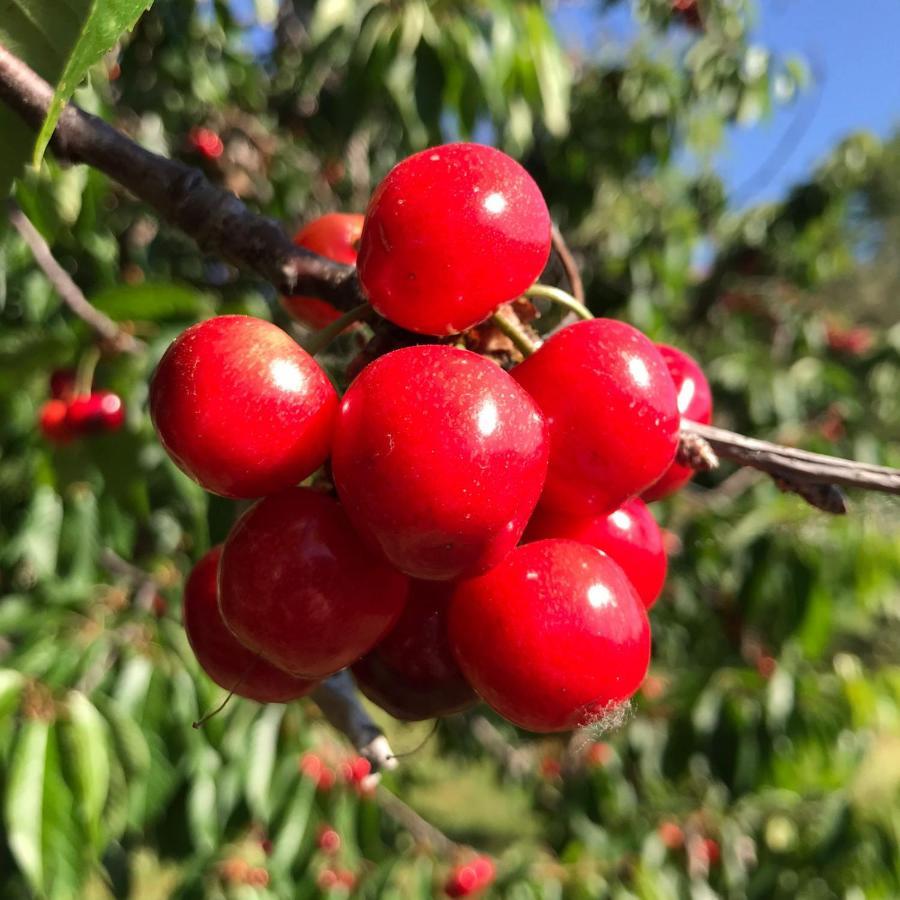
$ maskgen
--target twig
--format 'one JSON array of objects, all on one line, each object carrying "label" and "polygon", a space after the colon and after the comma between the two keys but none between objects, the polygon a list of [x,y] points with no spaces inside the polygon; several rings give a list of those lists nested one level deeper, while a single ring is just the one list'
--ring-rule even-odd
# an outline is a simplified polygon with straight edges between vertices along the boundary
[{"label": "twig", "polygon": [[538,349],[539,343],[534,341],[521,326],[521,322],[518,317],[507,305],[499,309],[491,318],[491,322],[508,338],[523,357],[528,357]]},{"label": "twig", "polygon": [[488,751],[513,778],[521,778],[533,768],[533,755],[530,748],[512,745],[504,735],[485,717],[480,715],[472,718],[470,725],[472,735],[484,749]]},{"label": "twig", "polygon": [[138,353],[144,349],[143,343],[121,328],[111,319],[91,305],[69,274],[54,257],[47,242],[24,213],[14,202],[9,201],[9,220],[30,249],[35,260],[63,301],[75,315],[83,321],[116,351],[128,353]]},{"label": "twig", "polygon": [[441,855],[449,857],[456,855],[461,848],[457,843],[453,841],[437,828],[428,822],[420,815],[397,796],[382,785],[377,788],[376,796],[380,807],[419,842],[430,845]]},{"label": "twig", "polygon": [[[112,178],[197,242],[204,249],[257,273],[283,294],[313,294],[345,310],[357,305],[364,299],[353,267],[338,264],[298,247],[275,221],[252,213],[236,196],[211,184],[199,170],[148,151],[108,124],[70,104],[61,114],[50,146],[61,160],[88,164]],[[35,130],[40,129],[54,94],[51,86],[0,43],[0,98]]]},{"label": "twig", "polygon": [[585,296],[583,283],[578,265],[565,240],[559,228],[554,224],[551,231],[551,239],[553,248],[559,258],[565,272],[570,288],[570,292],[579,303],[584,304]]}]

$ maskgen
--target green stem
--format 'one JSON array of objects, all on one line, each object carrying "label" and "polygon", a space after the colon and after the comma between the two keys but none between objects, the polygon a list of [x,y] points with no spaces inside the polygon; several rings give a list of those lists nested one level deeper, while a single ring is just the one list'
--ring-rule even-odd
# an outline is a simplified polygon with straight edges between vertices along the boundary
[{"label": "green stem", "polygon": [[552,286],[536,283],[525,292],[525,296],[543,298],[566,308],[575,313],[581,318],[586,320],[594,318],[593,314],[586,307],[570,294],[558,288]]},{"label": "green stem", "polygon": [[328,325],[312,333],[305,342],[304,348],[309,354],[314,356],[325,348],[340,334],[349,326],[357,322],[366,320],[375,312],[367,301],[350,310]]},{"label": "green stem", "polygon": [[74,394],[76,397],[87,396],[91,394],[95,369],[100,358],[100,353],[97,347],[93,345],[85,351],[80,360],[77,368],[74,386]]},{"label": "green stem", "polygon": [[520,326],[499,313],[495,313],[491,319],[492,323],[507,337],[508,337],[523,356],[527,357],[533,354],[537,348],[537,346]]}]

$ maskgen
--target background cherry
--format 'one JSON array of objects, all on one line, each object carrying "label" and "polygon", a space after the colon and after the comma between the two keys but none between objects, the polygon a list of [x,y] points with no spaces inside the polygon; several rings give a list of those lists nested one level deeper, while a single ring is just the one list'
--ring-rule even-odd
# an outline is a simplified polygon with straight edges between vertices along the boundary
[{"label": "background cherry", "polygon": [[64,401],[59,399],[52,399],[47,401],[42,405],[39,415],[39,427],[45,439],[53,444],[62,445],[69,443],[75,436],[72,432],[67,421],[68,404]]},{"label": "background cherry", "polygon": [[[712,395],[710,386],[697,361],[683,351],[668,345],[656,344],[666,363],[676,387],[678,411],[682,417],[704,424],[710,424],[712,417]],[[648,502],[658,500],[673,493],[685,485],[695,474],[692,468],[673,462],[659,480],[642,493],[642,498]]]},{"label": "background cherry", "polygon": [[[298,231],[294,238],[295,244],[334,261],[355,266],[360,237],[363,227],[364,217],[359,214],[329,213],[312,221]],[[314,328],[323,328],[342,314],[329,303],[316,297],[298,296],[281,297],[281,303],[287,312],[296,319]]]},{"label": "background cherry", "polygon": [[263,703],[284,702],[306,695],[316,686],[317,682],[295,678],[278,669],[241,645],[225,625],[218,607],[217,572],[223,546],[219,545],[207,552],[195,566],[186,581],[184,593],[183,620],[188,639],[200,666],[212,680],[221,687],[243,697]]},{"label": "background cherry", "polygon": [[190,327],[171,344],[157,367],[150,389],[150,412],[160,440],[178,466],[207,490],[230,498],[256,498],[296,484],[316,470],[328,455],[338,395],[320,366],[282,330],[263,320],[245,316],[220,316]]},{"label": "background cherry", "polygon": [[525,542],[551,538],[564,538],[592,545],[605,552],[621,567],[648,609],[656,602],[664,585],[667,569],[667,558],[660,529],[645,503],[635,497],[614,512],[599,516],[579,517],[553,511],[539,506],[531,520],[525,534]]},{"label": "background cherry", "polygon": [[327,495],[305,488],[293,488],[260,500],[239,519],[226,540],[219,568],[220,606],[225,623],[241,643],[284,670],[302,677],[321,678],[343,669],[370,650],[397,620],[407,599],[408,580],[363,545],[355,533],[339,503]]},{"label": "background cherry", "polygon": [[351,385],[342,402],[334,436],[332,467],[335,485],[352,521],[369,540],[378,545],[393,564],[413,577],[447,581],[485,571],[501,560],[519,539],[538,498],[546,472],[547,447],[546,426],[533,400],[498,365],[467,351],[435,344],[398,349],[368,365]]},{"label": "background cherry", "polygon": [[458,143],[435,147],[410,156],[395,166],[372,194],[361,239],[358,263],[359,278],[369,299],[379,313],[401,327],[424,334],[445,335],[463,331],[488,317],[499,305],[517,297],[536,280],[549,258],[551,222],[543,195],[528,173],[514,160],[497,149],[470,143]]},{"label": "background cherry", "polygon": [[118,430],[124,422],[124,405],[120,397],[113,392],[104,390],[73,398],[69,403],[67,411],[67,422],[72,433],[81,435]]},{"label": "background cherry", "polygon": [[353,665],[353,673],[360,690],[373,702],[397,719],[414,721],[452,714],[473,705],[478,698],[462,674],[451,650],[447,633],[447,610],[454,587],[453,583],[413,580],[410,584],[409,599],[397,623],[370,653]]},{"label": "background cherry", "polygon": [[657,480],[673,461],[678,444],[679,421],[674,384],[661,354],[647,337],[627,323],[608,319],[592,319],[563,328],[510,373],[531,394],[546,417],[550,430],[550,463],[542,505],[581,515],[610,512]]},{"label": "background cherry", "polygon": [[517,726],[536,732],[566,731],[590,722],[633,694],[645,676],[650,656],[650,630],[645,607],[619,565],[597,548],[567,540],[545,540],[521,546],[487,574],[459,583],[451,601],[448,621],[451,644],[464,675],[487,704]]}]

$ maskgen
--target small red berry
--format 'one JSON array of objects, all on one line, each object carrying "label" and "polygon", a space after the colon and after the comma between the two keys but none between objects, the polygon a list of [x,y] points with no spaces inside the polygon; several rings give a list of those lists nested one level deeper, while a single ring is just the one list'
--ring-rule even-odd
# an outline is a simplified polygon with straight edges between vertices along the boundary
[{"label": "small red berry", "polygon": [[342,842],[339,833],[333,828],[326,825],[322,825],[319,830],[316,841],[317,848],[326,854],[336,854],[340,850]]},{"label": "small red berry", "polygon": [[[349,265],[356,264],[358,246],[363,226],[364,216],[357,214],[330,213],[317,218],[298,231],[294,238],[295,244],[334,261]],[[298,295],[281,297],[281,304],[288,313],[296,319],[315,328],[322,328],[342,315],[329,303],[318,298]]]},{"label": "small red berry", "polygon": [[150,411],[159,439],[178,467],[212,493],[233,498],[257,498],[294,485],[315,471],[324,461],[328,453],[337,406],[337,394],[324,372],[312,358],[277,326],[251,316],[220,316],[190,327],[173,342],[158,365],[150,389]]},{"label": "small red berry", "polygon": [[696,855],[699,860],[709,866],[715,866],[719,862],[721,855],[720,847],[717,841],[711,838],[703,838],[696,846],[692,848],[692,852]]},{"label": "small red berry", "polygon": [[650,652],[650,629],[645,607],[620,567],[596,548],[566,540],[546,540],[518,547],[487,574],[458,584],[449,611],[449,638],[463,673],[481,697],[502,716],[522,728],[538,732],[565,731],[590,723],[636,692],[648,668]]},{"label": "small red berry", "polygon": [[342,776],[345,782],[352,785],[361,785],[371,773],[371,764],[369,760],[361,756],[356,756],[342,764],[341,771]]},{"label": "small red berry", "polygon": [[107,431],[115,431],[122,427],[125,417],[125,407],[120,397],[115,393],[108,391],[100,391],[94,396],[98,397],[98,401],[103,429]]},{"label": "small red berry", "polygon": [[66,402],[62,400],[52,399],[42,405],[39,415],[39,427],[45,439],[51,443],[59,445],[67,444],[73,439],[74,435],[69,425],[67,414],[68,407]]},{"label": "small red berry", "polygon": [[407,596],[408,580],[363,545],[354,532],[339,503],[325,494],[307,488],[292,488],[259,501],[240,517],[225,542],[219,569],[220,609],[227,625],[241,643],[291,674],[312,678],[323,678],[348,666],[374,646],[399,617]]},{"label": "small red berry", "polygon": [[107,391],[99,391],[86,396],[76,397],[70,401],[67,414],[69,426],[72,432],[81,435],[117,430],[124,422],[124,406],[121,399],[117,394]]},{"label": "small red berry", "polygon": [[658,827],[657,832],[663,844],[670,850],[677,850],[684,846],[684,833],[682,828],[675,823],[670,821],[666,821],[661,823]]},{"label": "small red berry", "polygon": [[299,763],[299,770],[304,776],[314,782],[317,790],[324,792],[330,791],[336,781],[334,772],[317,754],[309,752],[304,754]]},{"label": "small red berry", "polygon": [[608,515],[577,517],[545,509],[539,506],[526,531],[525,540],[530,541],[548,538],[564,538],[592,545],[608,554],[626,573],[648,610],[656,602],[664,585],[667,568],[667,560],[661,532],[652,514],[644,502],[636,498],[626,502],[622,507]]},{"label": "small red berry", "polygon": [[[658,343],[658,348],[666,363],[676,387],[678,410],[682,417],[702,424],[710,424],[712,417],[712,395],[709,383],[698,363],[690,356],[679,349]],[[685,485],[694,476],[694,469],[674,461],[661,478],[641,494],[643,499],[648,502],[660,499],[673,493]]]},{"label": "small red berry", "polygon": [[213,160],[218,159],[222,154],[224,150],[224,145],[219,135],[214,131],[208,128],[194,126],[189,133],[189,140],[192,146],[202,155],[208,159]]},{"label": "small red berry", "polygon": [[412,579],[408,601],[397,623],[370,653],[354,664],[352,669],[356,682],[365,696],[397,719],[413,721],[448,715],[473,705],[477,698],[459,669],[449,644],[446,619],[449,602],[454,589],[453,583],[439,583]]},{"label": "small red berry", "polygon": [[494,881],[496,874],[494,863],[489,857],[479,856],[472,860],[454,867],[449,874],[444,887],[445,894],[450,897],[459,897],[470,896],[486,888]]},{"label": "small red berry", "polygon": [[276,668],[243,646],[226,627],[218,608],[217,571],[222,550],[220,545],[210,550],[194,567],[185,584],[183,616],[186,633],[197,660],[208,676],[220,686],[240,696],[262,702],[285,702],[306,695],[316,686],[316,682],[295,678]]},{"label": "small red berry", "polygon": [[655,482],[673,461],[677,448],[680,421],[675,388],[664,359],[653,343],[634,327],[615,320],[595,319],[568,326],[556,334],[510,373],[529,392],[543,412],[550,428],[550,463],[542,505],[570,513],[595,515],[611,512]]},{"label": "small red berry", "polygon": [[399,163],[376,188],[368,208],[359,251],[358,270],[361,283],[374,308],[387,319],[411,331],[439,336],[464,331],[488,317],[500,304],[515,299],[538,278],[549,257],[551,224],[546,204],[537,185],[519,164],[497,149],[470,143],[455,143],[419,152]]},{"label": "small red berry", "polygon": [[400,569],[413,577],[444,581],[483,572],[501,560],[519,539],[538,498],[546,473],[547,435],[544,420],[532,399],[497,365],[468,351],[437,344],[399,349],[374,361],[361,372],[343,398],[334,437],[332,464],[335,485],[354,525]]}]

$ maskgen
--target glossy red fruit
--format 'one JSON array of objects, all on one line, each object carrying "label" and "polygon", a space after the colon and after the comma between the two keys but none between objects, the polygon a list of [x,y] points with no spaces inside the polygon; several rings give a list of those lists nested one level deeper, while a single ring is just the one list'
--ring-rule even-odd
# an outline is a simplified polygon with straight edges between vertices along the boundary
[{"label": "glossy red fruit", "polygon": [[215,160],[221,157],[224,150],[224,145],[219,135],[213,130],[208,128],[194,126],[189,133],[189,140],[192,146],[202,155],[210,160]]},{"label": "glossy red fruit", "polygon": [[463,673],[484,701],[502,716],[522,728],[536,732],[568,731],[598,719],[636,692],[648,668],[650,653],[650,629],[645,607],[620,567],[595,547],[566,540],[544,540],[518,547],[499,565],[481,577],[459,583],[452,599],[448,618],[451,644]]},{"label": "glossy red fruit", "polygon": [[565,327],[510,373],[532,395],[548,421],[551,442],[550,463],[542,505],[566,512],[597,515],[613,511],[657,480],[673,461],[678,444],[679,418],[674,384],[661,354],[647,337],[626,323],[608,319],[593,319]]},{"label": "glossy red fruit", "polygon": [[354,664],[352,671],[359,688],[366,697],[397,719],[415,721],[452,714],[473,705],[478,699],[460,671],[449,644],[446,619],[449,602],[454,589],[453,583],[413,580],[410,586],[409,600],[398,622],[370,653]]},{"label": "glossy red fruit", "polygon": [[517,297],[539,277],[550,253],[550,217],[541,192],[527,172],[511,158],[494,148],[468,143],[442,145],[416,154],[399,163],[377,187],[367,210],[358,259],[359,278],[370,301],[379,313],[404,329],[426,334],[445,335],[464,331],[488,317],[501,304]]},{"label": "glossy red fruit", "polygon": [[494,881],[496,873],[493,861],[489,857],[480,856],[471,861],[455,866],[449,874],[444,887],[445,894],[450,897],[460,897],[471,896],[486,888]]},{"label": "glossy red fruit", "polygon": [[[712,417],[712,395],[710,386],[699,364],[690,356],[677,348],[658,343],[658,348],[666,363],[676,387],[678,411],[682,417],[703,424],[710,424]],[[651,502],[669,495],[684,486],[695,475],[692,468],[673,462],[659,480],[641,494],[644,500]]]},{"label": "glossy red fruit", "polygon": [[546,472],[547,436],[545,424],[533,400],[499,366],[471,352],[446,346],[428,345],[398,349],[368,365],[351,385],[342,402],[335,432],[332,457],[334,483],[352,521],[399,568],[413,577],[446,581],[482,572],[499,562],[518,541],[540,494]]},{"label": "glossy red fruit", "polygon": [[67,420],[68,405],[64,400],[52,399],[42,405],[39,415],[39,427],[45,439],[51,443],[61,445],[69,443],[74,437]]},{"label": "glossy red fruit", "polygon": [[225,625],[218,607],[217,571],[222,549],[220,545],[210,550],[194,567],[187,580],[184,593],[183,620],[188,639],[200,665],[209,677],[221,687],[236,694],[262,703],[273,702],[285,702],[306,695],[316,686],[316,682],[293,677],[275,667],[241,645]]},{"label": "glossy red fruit", "polygon": [[[298,231],[294,238],[295,244],[334,261],[349,265],[356,264],[358,246],[365,218],[359,214],[329,213],[314,220]],[[314,328],[321,328],[340,317],[341,313],[328,302],[314,297],[300,296],[281,297],[281,304],[288,313],[296,319]]]},{"label": "glossy red fruit", "polygon": [[173,342],[158,365],[150,389],[150,411],[159,439],[179,468],[211,492],[233,498],[257,498],[294,485],[315,471],[328,455],[337,405],[336,392],[320,366],[282,330],[263,320],[245,316],[230,315],[213,318],[190,327]]},{"label": "glossy red fruit", "polygon": [[629,501],[612,513],[599,516],[578,517],[538,507],[526,531],[525,542],[551,538],[565,538],[594,546],[608,554],[624,571],[648,609],[656,602],[664,585],[667,568],[667,558],[660,529],[645,503],[636,498]]},{"label": "glossy red fruit", "polygon": [[69,402],[67,413],[67,422],[72,433],[79,435],[95,434],[105,431],[117,430],[124,422],[124,404],[118,395],[109,391],[98,391],[89,395],[76,397]]},{"label": "glossy red fruit", "polygon": [[409,581],[362,544],[337,501],[326,495],[306,488],[293,488],[259,501],[238,519],[225,543],[219,570],[220,606],[225,622],[241,643],[284,670],[300,677],[321,678],[343,669],[370,650],[397,620],[406,601]]}]

